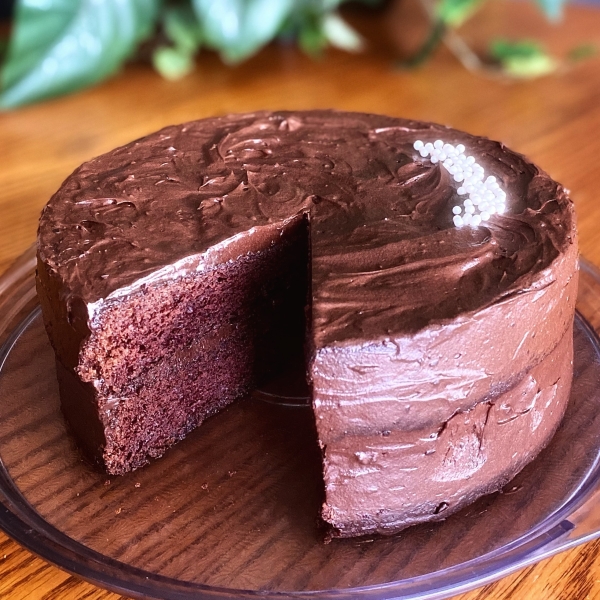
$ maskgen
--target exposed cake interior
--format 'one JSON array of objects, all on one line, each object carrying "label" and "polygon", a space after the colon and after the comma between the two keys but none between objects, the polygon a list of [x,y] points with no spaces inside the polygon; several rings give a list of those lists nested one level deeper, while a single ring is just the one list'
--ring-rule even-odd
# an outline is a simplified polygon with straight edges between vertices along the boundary
[{"label": "exposed cake interior", "polygon": [[304,311],[307,295],[307,218],[301,215],[288,223],[262,233],[265,238],[263,248],[204,272],[196,272],[141,287],[131,294],[106,302],[89,340],[84,347],[78,372],[83,382],[95,382],[105,430],[104,461],[111,474],[123,473],[147,463],[149,458],[160,456],[165,450],[204,420],[284,367],[293,354],[301,350],[304,336]]}]

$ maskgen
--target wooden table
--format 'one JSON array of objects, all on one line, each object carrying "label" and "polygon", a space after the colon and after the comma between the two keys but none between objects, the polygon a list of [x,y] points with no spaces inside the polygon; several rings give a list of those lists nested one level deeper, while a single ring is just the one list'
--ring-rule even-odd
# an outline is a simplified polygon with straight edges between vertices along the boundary
[{"label": "wooden table", "polygon": [[[82,161],[168,124],[229,112],[262,109],[304,109],[326,107],[380,113],[435,121],[505,141],[509,146],[530,156],[570,189],[578,209],[582,254],[600,266],[600,202],[598,157],[600,153],[600,61],[591,60],[566,73],[531,82],[506,83],[466,71],[447,50],[442,50],[421,71],[409,72],[392,68],[394,39],[401,24],[399,10],[392,5],[387,14],[358,13],[351,16],[370,41],[368,51],[356,56],[331,50],[320,61],[311,61],[290,47],[273,46],[237,68],[226,68],[213,55],[203,55],[194,74],[178,82],[163,81],[145,64],[132,65],[109,82],[73,96],[0,115],[0,272],[5,270],[35,239],[39,210],[61,182]],[[461,600],[505,600],[510,599],[578,600],[600,598],[600,541],[594,541],[537,564],[482,589],[461,596]],[[0,533],[0,597],[13,599],[118,598],[40,560]],[[600,48],[600,9],[573,7],[568,10],[562,32],[553,34],[566,46],[593,39]],[[533,22],[533,12],[526,6],[520,24]]]}]

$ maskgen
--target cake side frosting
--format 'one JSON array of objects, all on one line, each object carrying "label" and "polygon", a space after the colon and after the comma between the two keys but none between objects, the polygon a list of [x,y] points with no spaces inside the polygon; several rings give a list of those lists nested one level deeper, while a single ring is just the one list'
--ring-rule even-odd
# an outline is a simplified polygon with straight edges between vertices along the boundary
[{"label": "cake side frosting", "polygon": [[328,495],[323,511],[326,519],[335,526],[335,535],[346,537],[368,533],[393,533],[420,522],[442,520],[485,494],[497,491],[507,483],[546,446],[562,419],[569,396],[572,377],[573,339],[570,326],[557,347],[513,388],[486,402],[479,403],[467,411],[458,412],[445,422],[415,431],[390,431],[385,435],[345,436],[328,445],[325,478]]},{"label": "cake side frosting", "polygon": [[382,339],[364,340],[358,343],[317,349],[311,362],[319,435],[324,444],[342,434],[391,429],[413,430],[425,426],[440,425],[459,411],[468,410],[476,404],[491,399],[517,384],[531,368],[543,360],[558,344],[572,324],[577,294],[577,245],[573,244],[554,263],[539,274],[537,283],[480,310],[466,312],[454,319],[429,325],[414,333],[392,333]]}]

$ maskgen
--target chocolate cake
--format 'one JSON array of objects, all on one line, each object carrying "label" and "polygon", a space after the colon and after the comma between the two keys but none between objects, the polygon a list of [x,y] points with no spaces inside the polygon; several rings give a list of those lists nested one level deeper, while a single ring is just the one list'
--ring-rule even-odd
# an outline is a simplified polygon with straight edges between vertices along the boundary
[{"label": "chocolate cake", "polygon": [[[311,111],[231,115],[169,127],[83,164],[67,179],[42,212],[39,231],[37,285],[46,328],[55,351],[62,409],[83,450],[113,475],[144,466],[208,417],[280,370],[304,345],[318,439],[323,453],[325,500],[322,514],[336,536],[394,533],[411,524],[444,518],[484,494],[500,489],[547,444],[564,414],[572,378],[572,328],[577,285],[577,242],[573,206],[564,189],[528,160],[499,143],[433,124],[358,113]],[[468,186],[456,170],[462,150],[464,173],[487,173],[490,202],[472,191],[462,210],[458,205]]]}]

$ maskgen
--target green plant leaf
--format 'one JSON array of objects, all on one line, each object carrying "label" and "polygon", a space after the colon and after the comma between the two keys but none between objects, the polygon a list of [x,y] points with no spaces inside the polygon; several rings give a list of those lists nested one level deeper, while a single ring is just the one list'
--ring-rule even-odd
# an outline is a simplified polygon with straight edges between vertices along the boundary
[{"label": "green plant leaf", "polygon": [[37,0],[18,0],[15,10],[13,31],[4,63],[0,72],[0,108],[7,108],[70,92],[98,82],[115,72],[135,50],[139,42],[147,37],[154,31],[160,0],[48,0],[44,3]]},{"label": "green plant leaf", "polygon": [[357,52],[363,49],[364,42],[361,36],[345,22],[337,12],[332,12],[324,15],[322,28],[324,36],[330,44],[338,48],[351,52]]},{"label": "green plant leaf", "polygon": [[539,55],[528,57],[517,57],[505,60],[504,68],[505,72],[513,77],[527,79],[534,78],[549,74],[555,71],[558,67],[557,61],[549,55]]},{"label": "green plant leaf", "polygon": [[597,46],[591,43],[585,43],[575,47],[570,50],[568,54],[568,58],[570,62],[578,62],[592,57],[597,55],[599,51]]},{"label": "green plant leaf", "polygon": [[182,5],[169,6],[165,7],[163,18],[163,25],[164,31],[169,40],[179,49],[183,50],[188,53],[195,53],[199,48],[202,42],[202,29],[190,4],[180,4]]},{"label": "green plant leaf", "polygon": [[277,35],[294,5],[294,0],[192,0],[192,4],[202,28],[204,41],[206,45],[220,52],[222,59],[229,63],[236,63],[252,55]]},{"label": "green plant leaf", "polygon": [[298,42],[301,48],[305,53],[314,58],[320,57],[327,45],[327,39],[320,24],[316,19],[307,19],[300,28],[298,36]]},{"label": "green plant leaf", "polygon": [[438,18],[446,25],[452,27],[459,27],[478,10],[485,0],[440,0],[436,6],[436,13]]},{"label": "green plant leaf", "polygon": [[194,53],[181,48],[175,47],[162,46],[154,50],[152,57],[153,66],[163,77],[169,80],[176,80],[180,79],[191,72],[195,68]]},{"label": "green plant leaf", "polygon": [[536,42],[527,40],[515,42],[499,39],[492,42],[490,46],[490,56],[499,62],[506,73],[514,77],[521,78],[533,78],[548,74],[554,71],[558,68],[558,62],[544,50],[542,46]]}]

